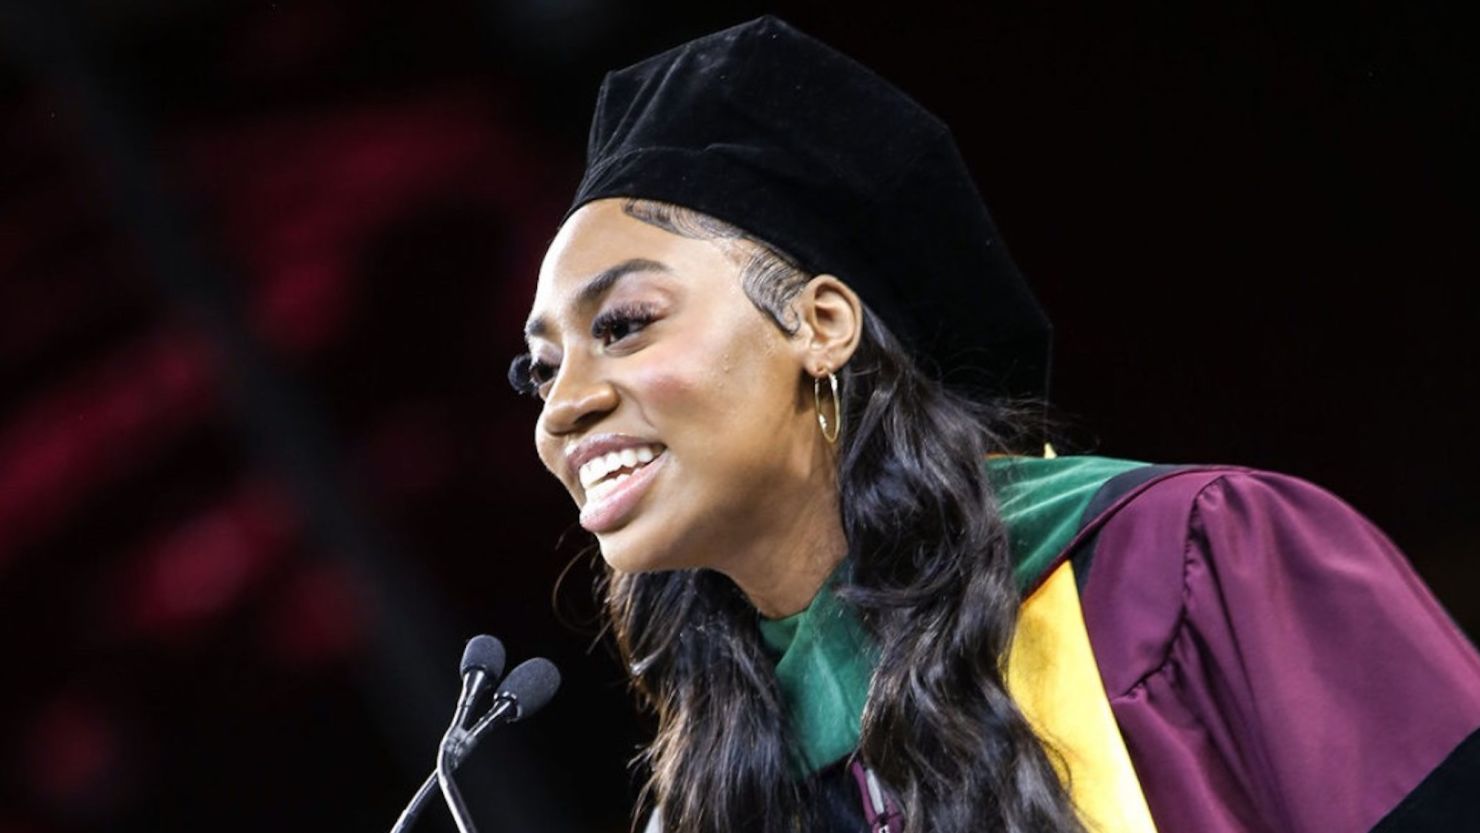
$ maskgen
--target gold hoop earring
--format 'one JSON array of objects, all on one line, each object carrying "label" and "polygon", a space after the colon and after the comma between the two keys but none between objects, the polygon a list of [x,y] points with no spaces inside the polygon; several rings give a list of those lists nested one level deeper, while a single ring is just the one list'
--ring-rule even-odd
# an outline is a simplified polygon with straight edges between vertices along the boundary
[{"label": "gold hoop earring", "polygon": [[824,412],[821,400],[821,377],[814,377],[814,404],[818,421],[824,438],[831,444],[835,444],[840,433],[842,419],[837,376],[829,370],[827,375],[831,390],[834,414],[831,425]]}]

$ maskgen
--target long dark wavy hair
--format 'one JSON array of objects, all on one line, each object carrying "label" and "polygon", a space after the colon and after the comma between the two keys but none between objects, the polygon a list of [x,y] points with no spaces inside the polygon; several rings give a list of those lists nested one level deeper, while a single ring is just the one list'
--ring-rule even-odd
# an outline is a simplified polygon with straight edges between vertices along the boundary
[{"label": "long dark wavy hair", "polygon": [[[857,612],[878,645],[879,659],[868,693],[858,754],[899,797],[909,830],[935,833],[1084,831],[1046,750],[1007,693],[1003,668],[1021,600],[1008,552],[1008,544],[982,464],[987,454],[1017,448],[1032,409],[981,403],[957,395],[924,372],[874,314],[865,309],[861,342],[841,373],[844,425],[837,449],[841,513],[851,567],[833,588]],[[793,776],[794,755],[771,658],[759,638],[757,612],[727,576],[700,569],[634,574],[607,572],[598,583],[612,632],[639,699],[657,715],[657,736],[638,759],[650,769],[643,805],[656,805],[668,833],[778,832],[812,828],[814,782]],[[751,301],[788,335],[797,329],[787,307],[810,278],[789,257],[727,223],[694,211],[648,200],[627,200],[626,213],[677,234],[714,241],[742,258],[742,282]]]}]

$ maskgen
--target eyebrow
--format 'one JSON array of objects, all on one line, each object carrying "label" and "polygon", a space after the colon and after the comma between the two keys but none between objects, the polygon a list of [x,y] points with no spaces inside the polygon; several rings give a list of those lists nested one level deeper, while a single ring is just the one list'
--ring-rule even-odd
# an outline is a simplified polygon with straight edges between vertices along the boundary
[{"label": "eyebrow", "polygon": [[[671,269],[664,263],[644,258],[632,258],[608,268],[599,273],[587,282],[577,294],[576,303],[577,307],[586,307],[592,305],[604,295],[620,280],[630,274],[637,272],[656,272],[671,273]],[[546,335],[550,328],[548,321],[542,317],[529,320],[524,329],[525,340]]]}]

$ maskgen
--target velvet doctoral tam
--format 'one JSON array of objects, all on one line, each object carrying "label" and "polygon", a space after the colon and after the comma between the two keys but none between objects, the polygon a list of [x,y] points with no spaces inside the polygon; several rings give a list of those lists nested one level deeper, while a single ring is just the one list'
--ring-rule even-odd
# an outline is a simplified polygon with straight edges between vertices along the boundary
[{"label": "velvet doctoral tam", "polygon": [[1047,396],[1051,325],[1006,251],[946,125],[876,73],[776,18],[767,16],[697,39],[605,76],[590,131],[586,171],[570,210],[597,199],[619,196],[653,199],[690,207],[733,224],[793,257],[810,273],[832,273],[850,285],[927,367],[952,386],[975,396]]}]

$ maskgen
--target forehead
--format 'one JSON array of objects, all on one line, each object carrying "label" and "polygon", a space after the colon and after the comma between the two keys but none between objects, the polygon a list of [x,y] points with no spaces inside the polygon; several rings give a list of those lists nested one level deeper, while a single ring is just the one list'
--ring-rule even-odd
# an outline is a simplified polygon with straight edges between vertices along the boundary
[{"label": "forehead", "polygon": [[[529,319],[558,327],[560,320],[580,312],[582,292],[594,278],[620,264],[636,260],[661,264],[669,275],[689,286],[735,279],[737,271],[735,263],[721,247],[710,241],[678,235],[630,216],[623,209],[624,199],[605,199],[588,203],[572,214],[556,235],[543,260]],[[659,270],[649,269],[644,274],[651,274]]]}]

